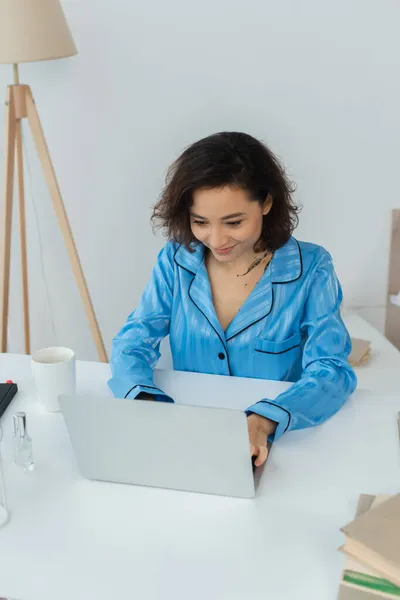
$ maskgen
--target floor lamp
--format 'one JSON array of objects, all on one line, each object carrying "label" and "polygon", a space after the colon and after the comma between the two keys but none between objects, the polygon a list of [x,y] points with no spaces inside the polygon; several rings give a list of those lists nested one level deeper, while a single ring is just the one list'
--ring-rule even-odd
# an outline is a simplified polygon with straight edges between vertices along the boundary
[{"label": "floor lamp", "polygon": [[19,83],[18,63],[65,58],[75,55],[77,51],[63,12],[58,0],[0,0],[0,63],[13,64],[14,84],[8,86],[5,110],[4,177],[4,191],[0,246],[0,352],[6,352],[8,325],[12,213],[15,163],[17,168],[22,276],[25,352],[30,355],[30,341],[27,250],[26,236],[22,139],[21,124],[23,119],[27,119],[32,135],[72,267],[100,360],[107,363],[107,356],[87,285],[81,265],[51,159],[30,87]]}]

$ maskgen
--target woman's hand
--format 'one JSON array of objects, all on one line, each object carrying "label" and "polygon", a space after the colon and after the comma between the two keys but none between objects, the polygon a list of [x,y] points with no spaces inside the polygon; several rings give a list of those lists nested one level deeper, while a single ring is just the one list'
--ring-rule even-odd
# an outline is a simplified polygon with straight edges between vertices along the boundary
[{"label": "woman's hand", "polygon": [[277,424],[262,416],[252,413],[254,414],[249,415],[247,420],[248,426],[250,445],[250,452],[252,457],[256,457],[255,464],[256,467],[261,466],[266,460],[268,455],[267,442],[268,436],[273,434],[275,432]]}]

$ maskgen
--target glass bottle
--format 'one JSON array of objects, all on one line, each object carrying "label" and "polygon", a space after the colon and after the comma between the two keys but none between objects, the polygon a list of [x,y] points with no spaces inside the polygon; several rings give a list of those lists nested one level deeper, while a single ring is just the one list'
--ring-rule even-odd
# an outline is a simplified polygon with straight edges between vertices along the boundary
[{"label": "glass bottle", "polygon": [[27,431],[27,420],[25,412],[18,412],[13,415],[14,437],[14,462],[23,468],[26,473],[34,470],[35,466],[32,453],[32,440]]},{"label": "glass bottle", "polygon": [[[5,485],[3,470],[2,465],[1,452],[0,454],[0,528],[7,524],[9,519],[9,515],[7,505]],[[0,443],[3,436],[3,431],[0,423]]]}]

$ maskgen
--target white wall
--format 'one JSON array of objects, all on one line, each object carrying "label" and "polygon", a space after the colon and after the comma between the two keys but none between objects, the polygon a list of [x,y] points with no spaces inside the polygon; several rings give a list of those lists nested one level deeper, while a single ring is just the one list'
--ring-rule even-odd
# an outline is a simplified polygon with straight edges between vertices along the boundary
[{"label": "white wall", "polygon": [[[391,207],[399,207],[398,168],[400,153],[400,38],[398,34],[400,7],[398,0],[253,0],[243,1],[204,0],[196,4],[182,0],[131,2],[124,0],[64,0],[63,4],[80,53],[73,59],[20,66],[23,81],[32,85],[103,334],[109,348],[112,337],[138,299],[163,240],[154,238],[149,224],[150,206],[156,201],[167,166],[187,143],[219,130],[242,130],[265,140],[282,157],[298,185],[297,200],[304,204],[298,236],[324,244],[332,253],[343,284],[347,306],[382,307],[385,297]],[[30,175],[27,181],[30,260],[31,310],[34,347],[56,342],[76,348],[79,357],[97,358],[62,242],[30,140],[25,135]],[[10,350],[22,351],[19,283],[18,246],[14,237],[12,308]],[[41,226],[45,270],[54,315],[55,337],[46,300],[40,265],[38,240],[32,205],[34,197]],[[11,68],[0,64],[0,88],[11,80]],[[366,314],[379,323],[384,309],[366,308]]]}]

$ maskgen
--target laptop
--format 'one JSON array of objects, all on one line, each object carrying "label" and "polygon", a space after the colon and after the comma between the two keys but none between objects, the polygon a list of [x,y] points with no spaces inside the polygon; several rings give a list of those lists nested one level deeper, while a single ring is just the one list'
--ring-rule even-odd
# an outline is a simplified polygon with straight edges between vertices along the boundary
[{"label": "laptop", "polygon": [[246,413],[238,410],[200,407],[169,403],[125,399],[103,398],[88,395],[60,396],[61,407],[80,472],[87,479],[155,487],[243,498],[254,498],[264,465],[255,469],[250,456]]}]

